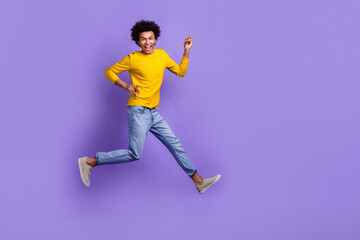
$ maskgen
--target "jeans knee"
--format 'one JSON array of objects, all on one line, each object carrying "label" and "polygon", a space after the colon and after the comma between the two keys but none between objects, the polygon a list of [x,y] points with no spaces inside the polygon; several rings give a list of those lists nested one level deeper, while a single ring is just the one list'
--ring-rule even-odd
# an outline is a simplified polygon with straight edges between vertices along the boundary
[{"label": "jeans knee", "polygon": [[139,160],[140,158],[140,156],[138,155],[134,155],[133,158],[133,160]]},{"label": "jeans knee", "polygon": [[130,153],[132,154],[130,154],[132,159],[135,160],[139,160],[142,154],[140,153],[142,152],[135,151],[131,149],[130,148]]}]

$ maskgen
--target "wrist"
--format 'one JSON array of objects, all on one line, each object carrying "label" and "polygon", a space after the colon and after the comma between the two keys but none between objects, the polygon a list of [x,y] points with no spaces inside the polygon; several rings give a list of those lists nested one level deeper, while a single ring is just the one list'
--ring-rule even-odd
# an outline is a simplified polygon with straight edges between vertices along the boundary
[{"label": "wrist", "polygon": [[183,56],[187,58],[189,58],[189,49],[184,49],[184,53]]},{"label": "wrist", "polygon": [[120,83],[119,81],[119,86],[122,88],[126,89],[128,84],[126,82],[122,81]]}]

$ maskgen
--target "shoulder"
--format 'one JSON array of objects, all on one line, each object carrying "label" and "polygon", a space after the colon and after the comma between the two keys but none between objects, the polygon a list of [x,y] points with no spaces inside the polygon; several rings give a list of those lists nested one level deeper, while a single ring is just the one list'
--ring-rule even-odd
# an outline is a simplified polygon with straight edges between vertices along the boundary
[{"label": "shoulder", "polygon": [[133,56],[133,54],[131,53],[128,54],[123,57],[123,60],[127,61],[125,60],[129,61]]},{"label": "shoulder", "polygon": [[153,49],[161,53],[166,53],[164,49]]},{"label": "shoulder", "polygon": [[134,51],[131,53],[130,53],[126,55],[130,57],[133,56],[140,54],[139,53],[139,51]]},{"label": "shoulder", "polygon": [[159,54],[160,55],[167,57],[169,57],[169,56],[165,50],[163,49],[155,49]]},{"label": "shoulder", "polygon": [[128,53],[125,57],[126,58],[130,61],[133,59],[134,60],[138,57],[139,57],[140,52],[138,51],[133,51],[132,53]]}]

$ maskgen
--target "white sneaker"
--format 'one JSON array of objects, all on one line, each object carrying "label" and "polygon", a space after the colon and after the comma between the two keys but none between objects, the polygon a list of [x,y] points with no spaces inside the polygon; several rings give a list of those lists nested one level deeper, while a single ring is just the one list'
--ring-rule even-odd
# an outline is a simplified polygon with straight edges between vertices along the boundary
[{"label": "white sneaker", "polygon": [[203,178],[204,182],[202,185],[196,187],[200,194],[204,193],[207,189],[208,189],[220,179],[221,175],[222,174],[219,174],[211,178]]},{"label": "white sneaker", "polygon": [[88,157],[83,157],[78,159],[78,163],[80,172],[80,174],[82,181],[86,187],[89,187],[90,185],[90,178],[91,172],[93,168],[93,167],[87,164],[86,161]]}]

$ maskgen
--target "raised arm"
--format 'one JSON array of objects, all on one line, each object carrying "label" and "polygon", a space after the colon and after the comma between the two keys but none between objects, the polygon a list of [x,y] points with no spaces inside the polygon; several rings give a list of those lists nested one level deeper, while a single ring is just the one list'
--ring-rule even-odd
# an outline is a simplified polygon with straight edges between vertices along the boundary
[{"label": "raised arm", "polygon": [[182,59],[179,65],[174,61],[167,55],[168,61],[166,67],[169,70],[178,76],[183,77],[184,77],[187,69],[189,58],[189,51],[193,44],[192,37],[190,36],[186,38],[184,44],[184,54]]},{"label": "raised arm", "polygon": [[168,56],[168,61],[166,67],[168,70],[180,77],[184,77],[187,69],[189,58],[188,58],[184,56],[183,57],[179,65]]}]

